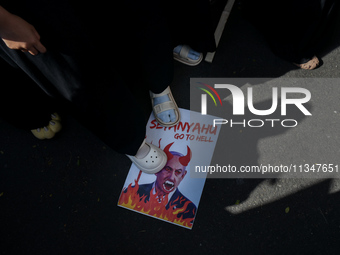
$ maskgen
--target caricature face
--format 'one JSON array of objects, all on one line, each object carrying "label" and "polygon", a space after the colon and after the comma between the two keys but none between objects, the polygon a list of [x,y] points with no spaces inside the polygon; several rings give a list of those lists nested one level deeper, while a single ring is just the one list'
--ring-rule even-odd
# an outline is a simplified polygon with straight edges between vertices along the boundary
[{"label": "caricature face", "polygon": [[175,190],[184,178],[187,172],[184,167],[179,161],[180,156],[173,156],[173,158],[169,160],[165,166],[161,171],[156,174],[157,178],[155,183],[157,191],[162,193],[167,194]]}]

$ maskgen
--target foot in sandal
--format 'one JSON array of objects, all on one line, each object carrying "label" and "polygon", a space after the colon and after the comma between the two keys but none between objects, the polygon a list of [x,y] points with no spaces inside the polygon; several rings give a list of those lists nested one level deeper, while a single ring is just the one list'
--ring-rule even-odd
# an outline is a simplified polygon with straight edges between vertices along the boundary
[{"label": "foot in sandal", "polygon": [[312,59],[307,62],[302,64],[298,64],[294,63],[294,64],[302,69],[308,70],[312,70],[316,68],[320,65],[320,61],[319,60],[315,55]]},{"label": "foot in sandal", "polygon": [[139,169],[144,172],[149,174],[153,174],[158,172],[161,171],[166,164],[167,160],[167,157],[164,151],[154,145],[148,143],[144,140],[142,144],[137,152],[138,153],[134,156],[127,155],[130,159],[137,167]]},{"label": "foot in sandal", "polygon": [[52,115],[51,113],[51,120],[48,124],[48,125],[43,127],[32,130],[31,131],[35,137],[41,140],[46,139],[50,139],[54,137],[56,133],[60,131],[62,127],[61,123],[61,119],[59,115],[57,113],[53,113]]},{"label": "foot in sandal", "polygon": [[166,127],[170,127],[176,125],[180,120],[180,112],[171,92],[170,87],[167,87],[163,92],[159,94],[155,94],[150,91],[150,95],[152,104],[153,112],[157,121],[157,122]]},{"label": "foot in sandal", "polygon": [[199,64],[202,60],[203,58],[203,54],[196,51],[191,48],[187,45],[178,45],[178,46],[174,48],[173,53],[174,59],[182,63],[190,66],[194,66]]}]

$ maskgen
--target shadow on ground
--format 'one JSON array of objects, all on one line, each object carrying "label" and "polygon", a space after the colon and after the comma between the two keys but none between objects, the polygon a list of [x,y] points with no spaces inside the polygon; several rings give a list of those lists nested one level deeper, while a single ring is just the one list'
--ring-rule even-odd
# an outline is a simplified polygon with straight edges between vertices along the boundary
[{"label": "shadow on ground", "polygon": [[[52,141],[37,141],[26,132],[15,128],[0,119],[0,208],[1,254],[201,254],[338,254],[339,249],[340,219],[340,192],[329,194],[332,180],[326,180],[276,201],[235,214],[228,212],[226,207],[247,199],[251,193],[264,180],[260,179],[246,179],[241,182],[235,179],[207,179],[193,229],[189,230],[150,218],[118,207],[117,203],[130,163],[129,159],[111,150],[69,116],[65,116],[65,128],[63,133]],[[176,63],[176,73],[173,92],[177,96],[180,107],[189,109],[189,77],[278,77],[289,72],[289,76],[304,77],[339,77],[339,72],[335,73],[325,67],[333,63],[324,63],[324,67],[308,73],[295,69],[291,64],[282,61],[271,53],[263,40],[253,28],[239,16],[237,10],[232,13],[213,64],[204,63],[194,68],[184,66]],[[250,134],[251,146],[237,151],[231,151],[235,164],[240,164],[244,155],[250,155],[257,164],[257,146],[258,134]],[[334,42],[327,52],[332,52],[339,44]],[[278,135],[283,130],[277,130],[272,136]],[[238,142],[238,137],[234,136],[234,142]]]}]

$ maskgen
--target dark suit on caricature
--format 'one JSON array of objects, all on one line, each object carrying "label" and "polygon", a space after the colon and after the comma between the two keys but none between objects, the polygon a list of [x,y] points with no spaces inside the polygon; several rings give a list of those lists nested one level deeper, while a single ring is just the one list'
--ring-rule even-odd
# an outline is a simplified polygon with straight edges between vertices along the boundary
[{"label": "dark suit on caricature", "polygon": [[[164,149],[165,154],[166,153],[168,160],[166,164],[162,170],[156,174],[156,181],[152,183],[139,185],[138,191],[137,192],[140,197],[145,197],[144,200],[149,202],[150,198],[150,192],[153,192],[153,186],[159,196],[164,196],[168,194],[172,194],[165,208],[167,209],[173,208],[173,210],[183,209],[183,211],[178,213],[177,217],[184,219],[190,218],[194,218],[197,209],[195,205],[179,191],[178,187],[186,175],[187,171],[186,168],[188,164],[191,159],[191,150],[187,145],[187,156],[180,153],[169,150],[173,143],[169,143]],[[186,207],[184,210],[184,205]]]},{"label": "dark suit on caricature", "polygon": [[[179,218],[183,216],[183,219],[190,218],[194,218],[197,209],[194,203],[192,202],[181,193],[178,188],[177,188],[170,199],[166,207],[167,211],[170,207],[170,205],[175,206],[174,209],[181,209],[189,200],[189,202],[185,211],[179,213],[177,217]],[[151,192],[154,185],[154,183],[149,183],[151,184],[145,184],[139,185],[139,188],[137,192],[140,197],[146,196],[145,197],[145,201],[149,201],[150,197],[150,192]]]}]

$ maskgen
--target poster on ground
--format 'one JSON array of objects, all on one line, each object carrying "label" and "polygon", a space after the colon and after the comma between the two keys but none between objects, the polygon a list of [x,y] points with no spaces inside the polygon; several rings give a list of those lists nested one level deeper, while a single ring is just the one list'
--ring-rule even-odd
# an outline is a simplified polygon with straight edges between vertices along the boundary
[{"label": "poster on ground", "polygon": [[218,137],[220,126],[213,127],[212,122],[212,116],[204,115],[180,108],[181,116],[181,121],[175,126],[170,128],[159,125],[156,121],[152,113],[147,124],[146,141],[155,145],[164,150],[168,157],[167,165],[159,172],[155,174],[147,174],[142,172],[132,163],[118,201],[118,206],[152,217],[190,229],[192,228],[195,218],[205,182],[205,176],[195,177],[190,176],[190,164],[210,164]]}]

